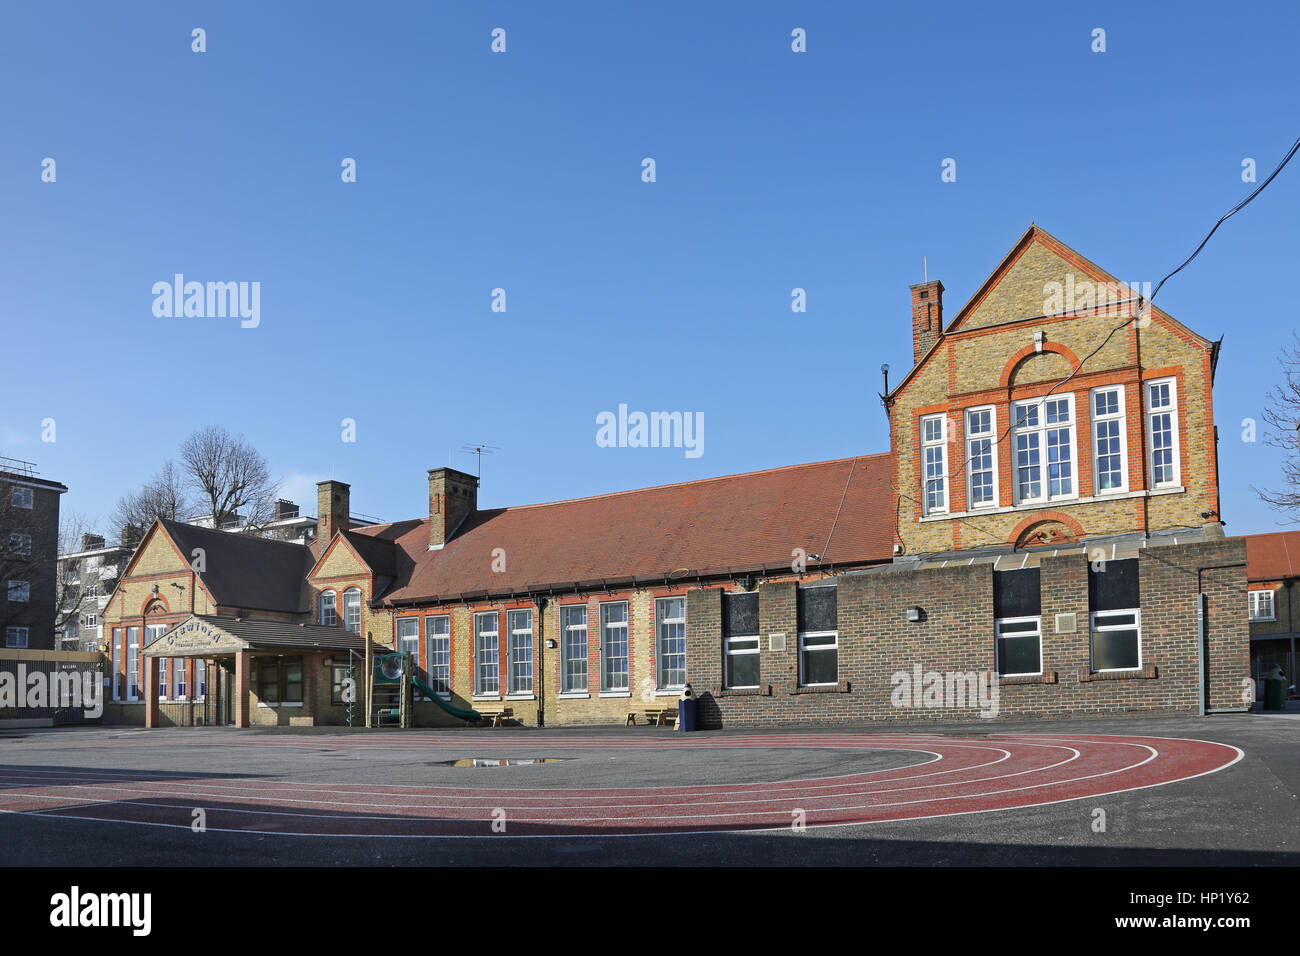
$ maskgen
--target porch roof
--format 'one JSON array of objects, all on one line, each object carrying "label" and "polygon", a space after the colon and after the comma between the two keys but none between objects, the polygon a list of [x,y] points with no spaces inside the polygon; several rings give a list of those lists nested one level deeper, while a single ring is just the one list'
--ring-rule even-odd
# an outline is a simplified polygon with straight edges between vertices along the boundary
[{"label": "porch roof", "polygon": [[214,657],[247,650],[364,650],[364,638],[343,628],[287,621],[256,620],[222,616],[199,615],[195,614],[158,636],[144,647],[144,656],[177,657]]}]

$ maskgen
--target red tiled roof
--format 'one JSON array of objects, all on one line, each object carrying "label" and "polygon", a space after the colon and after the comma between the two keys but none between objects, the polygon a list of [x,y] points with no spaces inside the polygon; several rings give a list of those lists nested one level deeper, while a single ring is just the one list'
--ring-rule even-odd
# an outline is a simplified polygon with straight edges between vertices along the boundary
[{"label": "red tiled roof", "polygon": [[[892,496],[890,455],[877,454],[549,503],[482,511],[471,516],[443,549],[429,552],[427,519],[354,529],[352,533],[395,542],[395,581],[381,600],[395,602],[517,592],[630,581],[661,581],[675,571],[682,577],[789,566],[796,547],[822,556],[821,566],[885,562],[892,557],[894,502]],[[493,571],[494,549],[504,549],[506,571]],[[815,570],[819,563],[809,558],[808,567]]]},{"label": "red tiled roof", "polygon": [[1249,581],[1271,581],[1300,576],[1300,531],[1287,531],[1244,536],[1247,553],[1247,573]]}]

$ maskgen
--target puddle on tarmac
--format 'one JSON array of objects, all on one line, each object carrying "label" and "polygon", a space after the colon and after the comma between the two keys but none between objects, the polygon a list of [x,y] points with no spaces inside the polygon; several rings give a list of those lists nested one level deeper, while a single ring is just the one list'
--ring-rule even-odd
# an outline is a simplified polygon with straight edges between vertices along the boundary
[{"label": "puddle on tarmac", "polygon": [[461,768],[466,767],[497,767],[540,764],[558,762],[574,758],[507,758],[503,759],[471,758],[463,758],[455,760],[437,762],[436,765],[443,765]]}]

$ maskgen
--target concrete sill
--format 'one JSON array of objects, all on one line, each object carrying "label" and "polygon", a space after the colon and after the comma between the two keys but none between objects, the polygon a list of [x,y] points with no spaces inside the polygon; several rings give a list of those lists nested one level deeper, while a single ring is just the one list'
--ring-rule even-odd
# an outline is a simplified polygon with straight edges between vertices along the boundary
[{"label": "concrete sill", "polygon": [[1158,670],[1155,664],[1147,664],[1137,669],[1095,672],[1083,667],[1078,668],[1077,677],[1079,682],[1114,680],[1158,679]]},{"label": "concrete sill", "polygon": [[851,683],[847,681],[842,681],[835,685],[813,686],[807,686],[793,685],[790,690],[790,695],[817,694],[844,693],[851,693]]},{"label": "concrete sill", "polygon": [[1056,672],[1047,672],[1039,675],[1017,675],[998,678],[998,686],[1004,686],[1046,684],[1058,684],[1058,677]]}]

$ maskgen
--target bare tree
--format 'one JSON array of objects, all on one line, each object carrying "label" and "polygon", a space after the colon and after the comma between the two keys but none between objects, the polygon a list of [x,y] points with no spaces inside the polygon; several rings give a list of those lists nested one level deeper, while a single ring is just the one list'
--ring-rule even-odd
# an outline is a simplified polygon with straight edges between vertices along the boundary
[{"label": "bare tree", "polygon": [[[98,611],[97,592],[87,589],[78,570],[59,561],[55,583],[54,627],[56,648],[61,647],[64,635],[75,627],[79,638],[82,618],[85,614]],[[58,555],[77,553],[82,550],[85,537],[93,529],[93,523],[82,514],[75,512],[61,512],[58,539]]]},{"label": "bare tree", "polygon": [[272,479],[266,459],[240,436],[236,438],[220,426],[208,426],[190,434],[181,447],[181,467],[188,482],[199,498],[209,504],[214,527],[219,528],[239,522],[249,530],[259,529],[272,519],[279,482]]},{"label": "bare tree", "polygon": [[120,534],[119,540],[126,544],[131,536],[129,529],[140,531],[148,528],[157,517],[172,520],[184,520],[190,516],[193,506],[187,494],[185,478],[175,463],[168,460],[157,474],[138,490],[120,498],[114,512],[112,525]]},{"label": "bare tree", "polygon": [[1282,351],[1279,361],[1283,374],[1283,381],[1268,393],[1268,404],[1262,416],[1267,426],[1264,440],[1267,445],[1281,449],[1285,452],[1282,463],[1282,487],[1276,490],[1256,489],[1262,500],[1275,509],[1288,514],[1295,520],[1300,518],[1300,417],[1300,336],[1293,330],[1293,342]]}]

